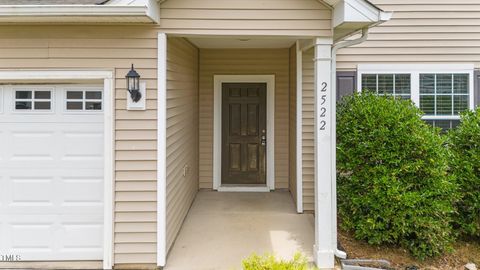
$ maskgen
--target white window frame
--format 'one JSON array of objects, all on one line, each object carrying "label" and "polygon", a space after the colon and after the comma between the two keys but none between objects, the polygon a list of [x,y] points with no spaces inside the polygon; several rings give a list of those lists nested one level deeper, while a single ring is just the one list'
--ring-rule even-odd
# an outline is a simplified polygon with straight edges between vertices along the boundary
[{"label": "white window frame", "polygon": [[[97,87],[91,86],[93,87],[72,87],[64,88],[63,95],[63,111],[68,114],[79,114],[79,113],[83,114],[87,113],[90,114],[94,114],[103,113],[104,109],[104,92],[101,85]],[[100,101],[102,106],[101,110],[86,110],[86,102],[90,102],[88,101],[96,102]],[[68,101],[77,102],[82,102],[82,109],[80,110],[68,110],[67,107],[67,103]],[[69,91],[82,92],[82,99],[67,99],[67,92]],[[86,93],[89,92],[101,92],[102,94],[102,98],[100,99],[92,99],[90,100],[86,99]]]},{"label": "white window frame", "polygon": [[[12,87],[12,112],[15,114],[51,114],[55,112],[55,89],[51,87],[45,87],[32,85],[27,87]],[[32,108],[28,110],[16,109],[16,101],[24,101],[31,102]],[[29,99],[16,99],[16,91],[28,91],[32,92],[32,97]],[[35,92],[41,92],[44,91],[50,91],[50,99],[35,99]],[[43,102],[50,101],[50,109],[35,109],[35,101]]]},{"label": "white window frame", "polygon": [[[395,64],[361,64],[357,66],[357,91],[361,93],[362,87],[362,74],[410,74],[411,84],[411,99],[418,108],[420,105],[420,74],[469,74],[469,109],[474,109],[474,64]],[[421,119],[428,120],[456,120],[460,119],[460,115],[424,115]]]}]

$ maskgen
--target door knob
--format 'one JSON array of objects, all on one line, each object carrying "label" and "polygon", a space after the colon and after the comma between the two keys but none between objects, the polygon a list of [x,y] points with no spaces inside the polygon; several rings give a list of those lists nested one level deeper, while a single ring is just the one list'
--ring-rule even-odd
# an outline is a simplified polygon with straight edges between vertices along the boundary
[{"label": "door knob", "polygon": [[261,144],[262,146],[266,146],[266,137],[267,136],[263,135],[261,137]]}]

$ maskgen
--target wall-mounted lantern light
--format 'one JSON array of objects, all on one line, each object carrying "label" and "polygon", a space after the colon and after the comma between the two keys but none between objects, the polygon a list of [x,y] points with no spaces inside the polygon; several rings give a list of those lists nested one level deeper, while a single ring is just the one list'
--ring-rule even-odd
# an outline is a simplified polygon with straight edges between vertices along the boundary
[{"label": "wall-mounted lantern light", "polygon": [[133,64],[132,63],[131,70],[127,73],[126,78],[127,90],[130,94],[130,96],[133,102],[137,103],[142,97],[142,95],[140,91],[140,76],[136,71]]}]

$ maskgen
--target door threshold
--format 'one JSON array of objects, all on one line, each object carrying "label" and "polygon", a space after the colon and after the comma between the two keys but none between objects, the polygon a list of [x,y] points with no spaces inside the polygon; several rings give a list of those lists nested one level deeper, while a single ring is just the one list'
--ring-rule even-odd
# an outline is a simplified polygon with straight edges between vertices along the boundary
[{"label": "door threshold", "polygon": [[219,192],[269,192],[271,191],[269,187],[264,185],[223,185],[217,188],[218,193]]}]

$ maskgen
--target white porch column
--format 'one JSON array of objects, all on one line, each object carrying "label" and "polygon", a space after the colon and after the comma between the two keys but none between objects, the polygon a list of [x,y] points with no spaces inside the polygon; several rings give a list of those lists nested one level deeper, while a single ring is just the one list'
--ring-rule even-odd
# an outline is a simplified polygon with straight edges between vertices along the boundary
[{"label": "white porch column", "polygon": [[315,240],[314,253],[316,265],[321,269],[332,269],[334,266],[334,252],[335,250],[333,232],[333,206],[332,197],[333,181],[336,181],[336,173],[332,170],[333,154],[333,148],[335,147],[334,134],[335,130],[332,126],[336,124],[334,121],[335,92],[331,87],[331,48],[333,43],[331,38],[315,38],[315,51],[314,65],[315,75],[315,132],[314,134],[315,140]]}]

